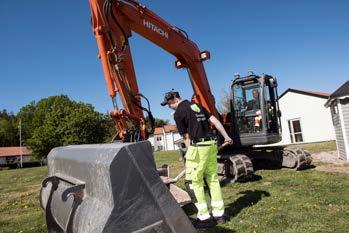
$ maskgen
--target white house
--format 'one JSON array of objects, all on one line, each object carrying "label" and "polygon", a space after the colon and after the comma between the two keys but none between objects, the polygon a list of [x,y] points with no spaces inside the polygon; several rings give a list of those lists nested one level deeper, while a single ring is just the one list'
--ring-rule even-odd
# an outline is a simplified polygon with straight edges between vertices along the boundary
[{"label": "white house", "polygon": [[326,93],[293,89],[289,88],[279,96],[279,104],[281,112],[282,136],[282,140],[279,144],[308,143],[335,140],[335,131],[332,122],[330,109],[324,107],[324,105],[331,94]]},{"label": "white house", "polygon": [[[0,147],[0,166],[10,166],[16,164],[20,162],[20,157],[21,151],[20,147]],[[30,161],[31,157],[31,151],[26,147],[22,147],[22,162],[26,162]]]},{"label": "white house", "polygon": [[154,133],[154,134],[149,137],[148,141],[150,141],[153,147],[154,152],[155,151],[161,151],[176,150],[180,148],[177,146],[177,142],[181,139],[181,137],[175,125],[166,125],[163,127],[159,127],[155,128]]},{"label": "white house", "polygon": [[349,160],[349,81],[347,81],[333,93],[329,97],[325,105],[326,107],[330,107],[333,123],[335,130],[337,147],[338,151],[338,157],[345,160]]}]

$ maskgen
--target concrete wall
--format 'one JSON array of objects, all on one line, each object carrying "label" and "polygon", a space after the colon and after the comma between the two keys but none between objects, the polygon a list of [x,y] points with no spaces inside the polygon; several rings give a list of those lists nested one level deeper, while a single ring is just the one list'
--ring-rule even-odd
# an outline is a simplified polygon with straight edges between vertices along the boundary
[{"label": "concrete wall", "polygon": [[335,135],[334,128],[332,122],[330,110],[329,108],[325,108],[324,105],[327,99],[296,93],[290,91],[285,94],[279,101],[280,108],[282,115],[281,119],[282,127],[282,140],[279,144],[291,144],[290,133],[288,125],[288,120],[296,119],[300,119],[301,129],[302,127],[303,142],[306,143],[324,141],[335,140]]}]

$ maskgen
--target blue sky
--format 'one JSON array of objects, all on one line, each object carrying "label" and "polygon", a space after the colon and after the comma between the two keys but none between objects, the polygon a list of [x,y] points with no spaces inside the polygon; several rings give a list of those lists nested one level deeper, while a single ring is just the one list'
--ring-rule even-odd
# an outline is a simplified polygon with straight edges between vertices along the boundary
[{"label": "blue sky", "polygon": [[[217,102],[222,96],[222,91],[227,90],[235,72],[244,75],[251,69],[257,74],[266,73],[276,76],[279,81],[279,94],[290,87],[299,89],[332,92],[348,79],[349,67],[349,1],[323,1],[319,0],[295,1],[250,0],[194,1],[179,0],[175,1],[143,0],[142,3],[172,24],[184,29],[201,50],[210,50],[212,59],[205,62],[206,72]],[[52,95],[65,94],[75,100],[91,103],[96,110],[104,113],[113,108],[107,92],[100,62],[97,58],[97,47],[90,25],[88,0],[82,1],[47,1],[42,0],[17,2],[9,0],[0,0],[0,20],[1,24],[0,43],[0,108],[17,113],[22,106]],[[179,90],[184,98],[190,98],[192,90],[185,70],[174,69],[174,57],[135,33],[130,40],[140,90],[151,101],[151,110],[156,118],[171,119],[171,111],[159,105],[163,97],[164,92],[173,88]]]}]

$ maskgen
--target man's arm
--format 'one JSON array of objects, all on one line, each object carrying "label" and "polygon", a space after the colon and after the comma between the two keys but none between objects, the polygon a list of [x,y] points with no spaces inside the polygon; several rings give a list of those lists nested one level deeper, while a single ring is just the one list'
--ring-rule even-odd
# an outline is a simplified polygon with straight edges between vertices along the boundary
[{"label": "man's arm", "polygon": [[212,115],[209,119],[209,120],[221,134],[224,138],[224,143],[227,143],[232,144],[233,142],[233,141],[228,135],[226,131],[221,123],[216,117]]},{"label": "man's arm", "polygon": [[186,145],[186,148],[189,148],[190,144],[190,140],[189,135],[190,134],[186,133],[182,135],[184,144]]}]

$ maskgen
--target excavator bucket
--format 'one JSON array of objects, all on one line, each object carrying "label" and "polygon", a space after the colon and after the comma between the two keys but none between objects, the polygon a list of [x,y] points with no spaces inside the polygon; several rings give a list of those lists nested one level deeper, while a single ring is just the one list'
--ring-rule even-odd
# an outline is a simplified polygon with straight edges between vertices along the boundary
[{"label": "excavator bucket", "polygon": [[162,181],[156,168],[150,142],[139,142],[137,143],[120,143],[70,146],[54,148],[48,155],[49,176],[43,181],[40,196],[41,205],[45,212],[48,232],[77,232],[90,233],[127,232],[196,232],[191,222],[169,191],[168,187]]}]

